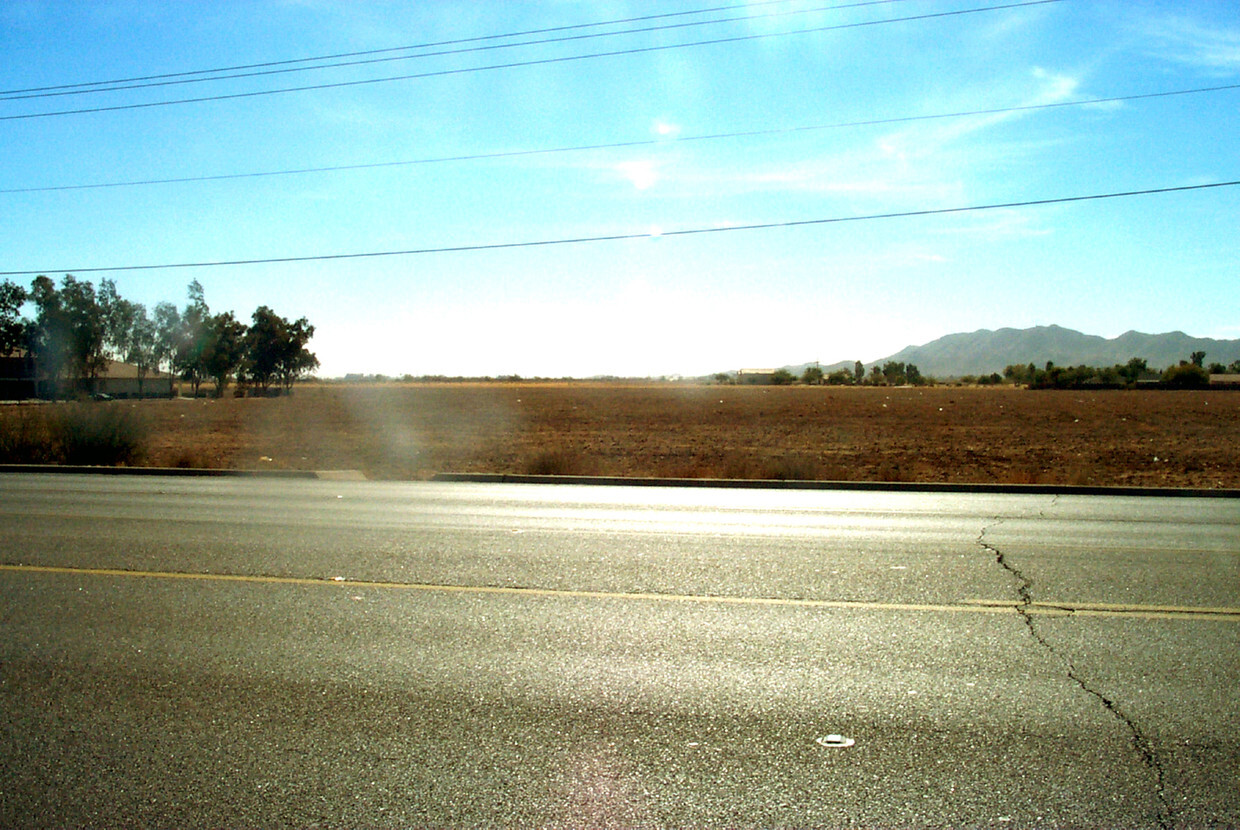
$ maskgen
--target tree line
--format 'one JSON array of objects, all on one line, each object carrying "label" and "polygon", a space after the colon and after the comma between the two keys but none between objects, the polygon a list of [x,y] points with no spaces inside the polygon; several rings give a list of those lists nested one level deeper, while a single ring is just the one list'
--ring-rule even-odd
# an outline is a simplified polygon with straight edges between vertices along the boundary
[{"label": "tree line", "polygon": [[1210,385],[1210,375],[1240,374],[1240,361],[1234,361],[1228,366],[1218,363],[1205,364],[1206,351],[1195,351],[1186,359],[1161,371],[1151,369],[1144,358],[1132,358],[1127,363],[1106,367],[1078,366],[1062,367],[1048,361],[1043,369],[1032,365],[1010,365],[1005,368],[1003,377],[1012,383],[1023,384],[1035,389],[1060,388],[1132,388],[1143,382],[1154,384],[1167,388],[1204,388]]},{"label": "tree line", "polygon": [[[806,385],[848,385],[900,386],[907,385],[918,386],[932,384],[934,380],[923,376],[915,364],[888,360],[882,366],[874,365],[868,371],[861,361],[856,361],[851,369],[846,367],[827,373],[820,366],[814,365],[805,368],[799,378],[789,370],[783,368],[775,370],[771,376],[771,385],[789,385],[799,382]],[[713,376],[715,383],[728,384],[735,382],[735,378],[727,373],[718,373]]]},{"label": "tree line", "polygon": [[[1240,360],[1226,366],[1217,362],[1205,364],[1205,351],[1197,351],[1175,365],[1161,371],[1150,368],[1145,358],[1132,358],[1126,363],[1109,367],[1079,366],[1058,366],[1049,361],[1040,369],[1032,363],[1008,365],[1002,374],[967,375],[946,381],[923,375],[915,364],[889,360],[868,369],[858,360],[852,368],[839,368],[828,373],[816,365],[808,366],[799,377],[784,367],[774,371],[769,381],[773,385],[790,385],[798,382],[805,385],[859,386],[926,386],[945,382],[967,385],[1022,385],[1032,389],[1129,388],[1145,383],[1164,388],[1202,388],[1210,386],[1210,375],[1240,374]],[[737,382],[729,373],[717,373],[712,377],[716,383],[727,384]]]},{"label": "tree line", "polygon": [[[204,381],[214,382],[214,394],[220,398],[233,381],[267,395],[271,389],[290,390],[295,381],[318,367],[319,361],[306,347],[315,330],[305,317],[290,322],[265,305],[254,311],[249,326],[237,319],[232,311],[211,313],[202,285],[195,279],[188,285],[188,302],[182,310],[169,302],[160,302],[152,310],[120,296],[113,280],[103,279],[98,288],[67,274],[58,286],[50,277],[36,276],[29,289],[6,280],[0,284],[0,357],[24,353],[33,363],[37,396],[54,398],[64,390],[90,394],[111,361],[131,363],[136,369],[140,395],[150,373],[164,371],[171,378],[175,376],[189,383],[196,397]],[[22,316],[27,306],[34,315]]]}]

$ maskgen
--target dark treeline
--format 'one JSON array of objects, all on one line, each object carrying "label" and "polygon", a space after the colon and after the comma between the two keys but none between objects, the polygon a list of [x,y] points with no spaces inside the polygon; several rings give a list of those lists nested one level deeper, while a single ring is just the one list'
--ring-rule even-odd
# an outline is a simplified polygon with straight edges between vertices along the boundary
[{"label": "dark treeline", "polygon": [[[31,367],[37,397],[53,398],[68,394],[91,394],[112,361],[133,364],[137,373],[139,394],[145,394],[144,384],[152,372],[167,372],[170,394],[173,376],[188,382],[196,396],[204,381],[213,381],[215,396],[222,396],[232,381],[265,394],[274,389],[289,390],[295,381],[318,367],[318,359],[306,347],[315,330],[305,317],[291,322],[263,305],[254,312],[249,325],[237,320],[232,311],[212,314],[201,286],[195,279],[188,287],[188,304],[180,310],[172,302],[159,302],[150,313],[144,305],[121,298],[113,280],[103,279],[98,287],[67,274],[59,285],[45,275],[37,277],[28,290],[7,280],[0,284],[0,356],[23,355]],[[22,316],[26,307],[32,308],[32,316]]]},{"label": "dark treeline", "polygon": [[1206,366],[1204,362],[1206,353],[1198,350],[1185,360],[1160,372],[1149,368],[1144,358],[1132,358],[1127,363],[1106,367],[1079,366],[1061,367],[1049,362],[1041,370],[1033,365],[1009,365],[1004,372],[1004,378],[1013,383],[1024,384],[1034,389],[1109,388],[1131,388],[1144,384],[1166,388],[1202,388],[1210,385],[1210,374],[1240,374],[1240,361],[1234,361],[1229,367],[1216,363]]}]

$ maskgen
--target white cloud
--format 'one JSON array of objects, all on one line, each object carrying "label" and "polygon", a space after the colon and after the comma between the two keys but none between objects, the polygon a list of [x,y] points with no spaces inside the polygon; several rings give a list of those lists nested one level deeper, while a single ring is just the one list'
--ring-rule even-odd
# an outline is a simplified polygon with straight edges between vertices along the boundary
[{"label": "white cloud", "polygon": [[1222,76],[1232,75],[1240,71],[1240,29],[1208,24],[1184,15],[1168,15],[1149,21],[1145,34],[1151,39],[1154,54],[1164,59],[1191,66]]}]

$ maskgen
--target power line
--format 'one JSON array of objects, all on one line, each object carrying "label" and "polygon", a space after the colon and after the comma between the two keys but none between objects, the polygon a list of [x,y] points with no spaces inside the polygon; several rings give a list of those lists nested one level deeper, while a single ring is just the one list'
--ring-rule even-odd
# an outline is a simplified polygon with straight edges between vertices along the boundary
[{"label": "power line", "polygon": [[108,80],[0,91],[1,96],[81,88],[196,76],[357,57],[455,45],[583,29],[588,28],[735,10],[741,8],[786,4],[795,0],[762,0],[762,2],[743,3],[692,10],[527,30],[376,49],[212,68],[114,79]]},{"label": "power line", "polygon": [[452,156],[254,172],[83,184],[0,189],[0,194],[67,191],[201,182],[298,175],[485,160],[662,145],[685,142],[702,142],[743,138],[767,137],[794,133],[928,121],[1116,103],[1215,92],[1240,90],[1240,84],[1226,85],[1034,104],[910,116],[904,116],[756,130],[684,136],[673,139],[647,139],[573,146],[502,151]]},{"label": "power line", "polygon": [[[302,72],[472,53],[664,31],[852,8],[905,2],[909,0],[861,0],[850,3],[791,10],[642,27],[616,31],[581,34],[522,41],[373,58],[368,58],[306,66],[282,66],[280,65],[326,59],[308,58],[244,67],[256,71],[201,70],[190,73],[157,76],[129,81],[100,82],[78,85],[82,88],[55,87],[37,90],[0,92],[0,101],[25,100],[141,89]],[[493,35],[419,46],[403,47],[398,49],[426,49],[440,46],[511,37],[519,35]],[[606,23],[582,24],[545,31],[581,28],[614,24]],[[681,12],[675,14],[651,16],[637,20],[701,13],[697,12]],[[768,0],[783,3],[791,0]],[[393,49],[375,51],[397,51]]]},{"label": "power line", "polygon": [[697,235],[816,226],[892,219],[947,215],[1003,209],[1010,209],[1208,190],[1240,185],[1240,180],[1213,183],[997,203],[863,215],[709,227],[699,227],[668,231],[601,235],[593,236],[385,251],[156,264],[75,268],[49,268],[32,270],[0,271],[0,277],[33,276],[49,273],[87,273],[122,272],[333,261],[421,255],[492,251]]},{"label": "power line", "polygon": [[356,87],[384,83],[553,64],[733,43],[898,23],[940,19],[978,13],[1059,3],[1065,0],[1023,0],[1007,4],[869,21],[830,25],[773,33],[755,33],[676,44],[669,44],[514,62],[476,67],[449,69],[403,75],[209,96],[89,108],[0,116],[0,121],[7,121],[133,110],[187,104],[243,99],[287,93]]}]

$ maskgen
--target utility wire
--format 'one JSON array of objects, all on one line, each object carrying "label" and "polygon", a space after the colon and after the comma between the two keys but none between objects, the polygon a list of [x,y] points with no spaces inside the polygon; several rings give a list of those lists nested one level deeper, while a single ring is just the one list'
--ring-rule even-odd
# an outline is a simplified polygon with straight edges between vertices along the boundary
[{"label": "utility wire", "polygon": [[[129,82],[120,81],[95,84],[93,88],[59,89],[54,91],[0,92],[0,101],[25,100],[171,86],[234,79],[275,75],[481,52],[665,31],[711,25],[808,14],[842,9],[905,2],[909,0],[860,0],[852,3],[791,10],[642,27],[614,31],[560,36],[533,40],[421,52],[414,54],[359,59],[309,66],[288,66],[250,71],[214,70],[233,73],[208,75],[204,69],[194,77],[161,76]],[[513,36],[498,35],[466,39],[457,43]],[[606,24],[578,24],[575,28]],[[432,48],[428,45],[408,48]]]},{"label": "utility wire", "polygon": [[385,251],[158,264],[0,271],[0,277],[32,276],[50,273],[78,273],[123,272],[313,262],[519,249],[683,236],[815,226],[892,219],[934,216],[1030,207],[1207,190],[1238,186],[1240,180],[1221,182],[1085,195],[875,214],[735,225],[690,228],[668,231],[617,234],[499,243],[494,243]]},{"label": "utility wire", "polygon": [[761,2],[743,3],[692,10],[535,29],[506,33],[477,36],[394,47],[229,66],[206,69],[121,78],[108,80],[0,91],[1,96],[112,85],[204,75],[375,55],[488,41],[493,40],[529,36],[581,29],[719,12],[753,7],[786,4],[795,0],[765,0]]},{"label": "utility wire", "polygon": [[965,9],[911,16],[823,26],[781,32],[748,34],[675,44],[669,44],[514,62],[476,67],[460,68],[377,78],[338,82],[191,98],[25,114],[0,116],[0,121],[8,121],[144,109],[185,104],[242,99],[288,93],[354,87],[384,83],[553,64],[749,41],[897,23],[956,17],[964,15],[1057,3],[1064,0],[1024,0],[1003,5]]},{"label": "utility wire", "polygon": [[929,121],[1116,103],[1215,92],[1240,90],[1240,83],[1218,86],[1005,107],[789,127],[699,135],[681,136],[674,139],[648,139],[574,146],[503,151],[429,158],[227,174],[84,184],[0,189],[0,194],[67,191],[216,181],[323,173],[497,159],[674,144],[682,142],[703,142],[743,138],[765,137],[805,132]]}]

